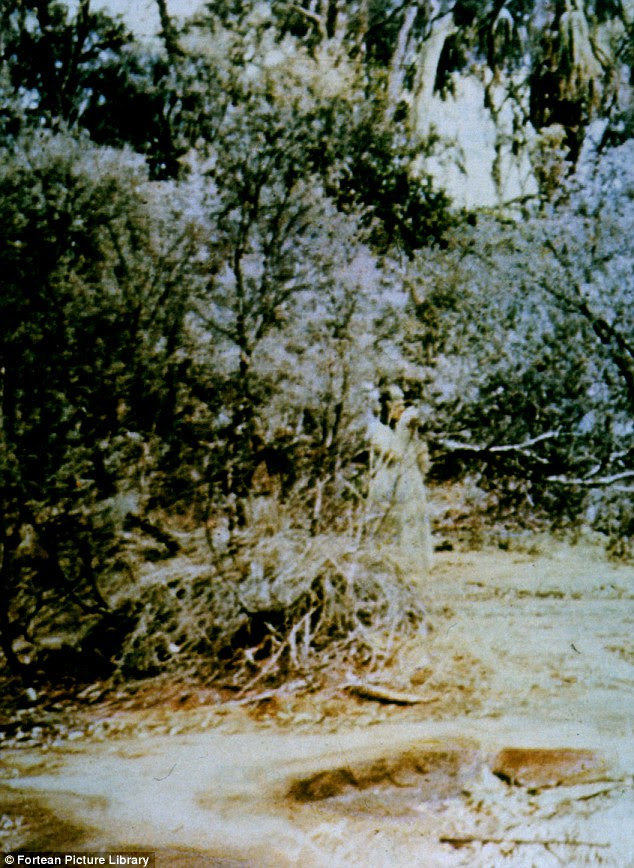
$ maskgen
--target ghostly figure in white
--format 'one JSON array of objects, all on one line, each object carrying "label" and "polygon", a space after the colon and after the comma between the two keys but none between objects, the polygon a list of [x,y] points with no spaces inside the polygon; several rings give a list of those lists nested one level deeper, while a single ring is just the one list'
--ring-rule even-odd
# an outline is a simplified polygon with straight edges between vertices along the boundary
[{"label": "ghostly figure in white", "polygon": [[431,567],[433,549],[429,513],[424,476],[428,468],[428,453],[425,445],[418,440],[416,428],[420,421],[415,407],[405,408],[402,393],[393,386],[387,398],[383,421],[374,418],[370,423],[368,433],[371,448],[370,479],[368,501],[370,524],[375,530],[377,545],[381,548],[387,545],[396,560],[413,581],[424,579]]}]

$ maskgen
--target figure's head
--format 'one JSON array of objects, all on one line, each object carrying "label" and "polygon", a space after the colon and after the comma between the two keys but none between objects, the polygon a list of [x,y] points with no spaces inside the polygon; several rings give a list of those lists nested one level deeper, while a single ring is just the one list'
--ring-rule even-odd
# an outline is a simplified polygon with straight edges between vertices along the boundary
[{"label": "figure's head", "polygon": [[405,409],[404,395],[401,389],[397,385],[392,385],[383,391],[380,396],[381,414],[381,422],[387,425],[394,424],[399,420]]}]

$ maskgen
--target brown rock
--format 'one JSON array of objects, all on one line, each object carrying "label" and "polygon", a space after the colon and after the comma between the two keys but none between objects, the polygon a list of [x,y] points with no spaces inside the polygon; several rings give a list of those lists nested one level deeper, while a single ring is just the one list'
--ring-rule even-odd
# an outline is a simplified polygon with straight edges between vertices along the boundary
[{"label": "brown rock", "polygon": [[428,666],[422,666],[415,669],[410,678],[410,683],[415,686],[418,686],[424,683],[430,679],[434,673],[433,669]]},{"label": "brown rock", "polygon": [[492,773],[508,783],[527,787],[533,789],[576,784],[595,780],[601,777],[605,771],[605,761],[603,757],[592,750],[567,748],[544,749],[540,748],[506,748],[498,753],[492,765]]}]

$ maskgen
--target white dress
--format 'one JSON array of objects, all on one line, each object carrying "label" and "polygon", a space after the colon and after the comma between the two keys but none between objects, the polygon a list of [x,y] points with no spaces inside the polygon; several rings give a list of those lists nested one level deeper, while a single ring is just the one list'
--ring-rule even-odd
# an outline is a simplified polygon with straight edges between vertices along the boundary
[{"label": "white dress", "polygon": [[368,500],[370,525],[375,532],[378,544],[386,544],[391,548],[404,569],[415,576],[421,577],[427,574],[431,566],[432,556],[432,543],[428,505],[423,473],[426,466],[427,454],[426,447],[418,441],[415,429],[417,418],[415,407],[406,409],[393,429],[376,419],[371,422],[368,433],[371,447],[371,470]]}]

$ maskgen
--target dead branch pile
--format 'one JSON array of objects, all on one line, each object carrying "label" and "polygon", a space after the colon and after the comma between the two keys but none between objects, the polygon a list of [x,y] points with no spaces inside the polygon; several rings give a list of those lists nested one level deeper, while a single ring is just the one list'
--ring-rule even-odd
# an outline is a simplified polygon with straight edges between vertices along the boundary
[{"label": "dead branch pile", "polygon": [[252,528],[233,535],[226,545],[212,544],[212,563],[198,564],[184,557],[176,558],[157,571],[156,566],[126,605],[134,612],[136,627],[127,638],[118,662],[123,675],[141,676],[177,668],[214,681],[220,678],[238,689],[274,684],[295,674],[311,677],[334,661],[378,668],[390,658],[395,642],[424,628],[424,607],[415,588],[395,565],[373,553],[369,545],[345,534],[324,534],[312,537],[289,526],[265,537]]}]

